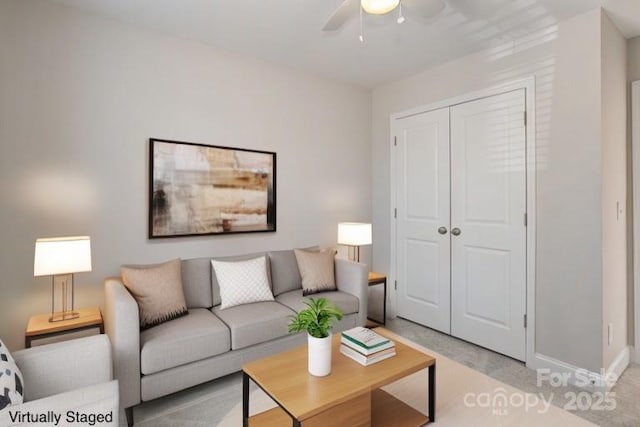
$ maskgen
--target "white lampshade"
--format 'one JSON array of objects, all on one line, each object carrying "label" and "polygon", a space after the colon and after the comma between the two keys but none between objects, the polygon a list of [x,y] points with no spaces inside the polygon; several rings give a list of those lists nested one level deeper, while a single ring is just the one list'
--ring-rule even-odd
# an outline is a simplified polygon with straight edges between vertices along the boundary
[{"label": "white lampshade", "polygon": [[37,239],[35,246],[34,269],[34,277],[42,276],[65,274],[90,271],[92,270],[91,259],[90,238],[87,236],[79,236],[75,237],[47,238]]},{"label": "white lampshade", "polygon": [[372,244],[372,224],[367,223],[343,222],[338,224],[338,239],[337,243],[342,245],[355,246],[369,245]]},{"label": "white lampshade", "polygon": [[367,13],[380,15],[381,14],[385,14],[391,11],[396,8],[399,4],[400,0],[361,0],[361,6]]}]

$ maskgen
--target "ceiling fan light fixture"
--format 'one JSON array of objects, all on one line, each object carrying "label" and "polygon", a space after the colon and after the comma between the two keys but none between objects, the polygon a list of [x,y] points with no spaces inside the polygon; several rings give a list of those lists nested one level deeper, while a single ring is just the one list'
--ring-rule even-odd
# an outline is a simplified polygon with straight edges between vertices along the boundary
[{"label": "ceiling fan light fixture", "polygon": [[364,11],[370,14],[382,15],[390,12],[396,8],[399,4],[401,0],[361,0],[361,6]]}]

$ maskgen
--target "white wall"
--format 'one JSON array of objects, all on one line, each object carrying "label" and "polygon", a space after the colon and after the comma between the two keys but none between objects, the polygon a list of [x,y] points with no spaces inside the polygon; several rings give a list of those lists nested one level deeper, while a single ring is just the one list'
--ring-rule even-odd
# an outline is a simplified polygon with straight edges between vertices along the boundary
[{"label": "white wall", "polygon": [[[92,238],[93,272],[77,274],[77,306],[101,305],[103,277],[118,274],[121,263],[146,263],[180,257],[212,256],[313,245],[334,245],[339,220],[370,220],[371,204],[370,160],[371,104],[370,91],[227,53],[190,41],[170,37],[80,13],[48,2],[12,0],[0,2],[0,75],[0,201],[1,258],[0,337],[13,349],[21,347],[28,316],[49,310],[50,295],[47,278],[33,279],[33,251],[36,237],[87,234]],[[147,232],[148,141],[150,137],[277,151],[277,233],[187,238],[148,241]]]},{"label": "white wall", "polygon": [[598,371],[602,366],[602,251],[601,54],[600,47],[601,11],[594,11],[555,25],[548,26],[536,33],[503,47],[473,55],[376,88],[373,94],[373,172],[374,269],[389,272],[390,193],[389,184],[389,114],[394,113],[528,76],[536,75],[537,164],[536,347],[538,353],[581,367]]},{"label": "white wall", "polygon": [[[603,331],[602,342],[604,367],[608,368],[627,346],[627,228],[626,224],[627,174],[626,168],[627,150],[627,53],[626,40],[606,14],[602,14],[602,176],[603,266]],[[612,326],[612,341],[610,345],[608,326]]]}]

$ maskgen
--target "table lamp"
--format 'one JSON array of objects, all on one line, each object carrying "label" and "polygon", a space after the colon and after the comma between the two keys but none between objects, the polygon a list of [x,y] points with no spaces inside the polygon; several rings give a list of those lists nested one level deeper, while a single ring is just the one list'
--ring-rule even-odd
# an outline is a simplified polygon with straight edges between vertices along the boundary
[{"label": "table lamp", "polygon": [[[51,275],[51,315],[49,322],[63,321],[79,317],[78,313],[74,311],[74,286],[73,273],[92,271],[91,260],[90,238],[86,236],[76,237],[44,238],[36,239],[34,263],[34,277],[46,276]],[[56,288],[59,288],[58,295],[60,302],[60,310],[56,310]]]},{"label": "table lamp", "polygon": [[338,237],[337,244],[346,245],[353,249],[354,257],[351,256],[351,249],[349,252],[349,259],[360,263],[360,246],[372,244],[372,225],[368,223],[344,222],[338,224]]}]

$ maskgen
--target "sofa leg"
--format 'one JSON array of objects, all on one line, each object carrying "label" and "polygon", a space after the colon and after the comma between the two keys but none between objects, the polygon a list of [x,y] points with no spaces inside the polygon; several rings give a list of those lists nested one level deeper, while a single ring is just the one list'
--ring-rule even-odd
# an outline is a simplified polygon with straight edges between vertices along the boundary
[{"label": "sofa leg", "polygon": [[133,406],[131,407],[125,408],[125,414],[127,422],[128,427],[132,427],[134,425],[133,410]]}]

